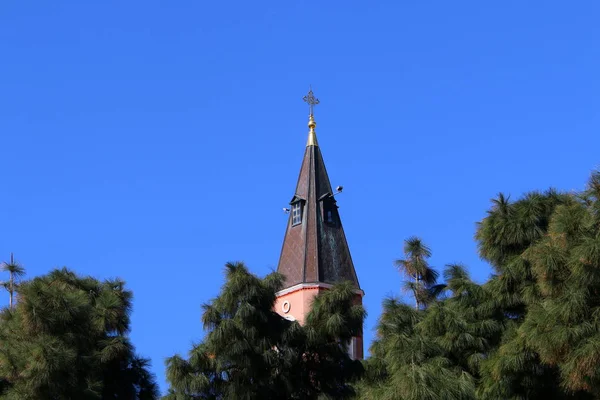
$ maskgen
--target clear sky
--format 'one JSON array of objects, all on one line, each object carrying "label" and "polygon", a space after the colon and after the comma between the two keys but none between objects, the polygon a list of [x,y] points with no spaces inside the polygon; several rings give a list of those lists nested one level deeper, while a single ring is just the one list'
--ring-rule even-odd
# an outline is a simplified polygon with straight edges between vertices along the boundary
[{"label": "clear sky", "polygon": [[401,278],[392,266],[406,237],[417,234],[433,249],[433,266],[462,261],[479,282],[490,275],[490,267],[479,259],[473,238],[476,222],[485,216],[491,198],[501,191],[516,197],[529,190],[553,187],[564,190],[581,189],[590,173],[600,163],[600,4],[596,1],[319,1],[297,0],[261,1],[3,1],[0,7],[0,188],[0,260],[13,251],[32,277],[62,265],[101,278],[121,276],[135,293],[132,338],[140,354],[150,357],[164,390],[164,359],[177,352],[184,354],[203,336],[200,305],[218,294],[225,261],[242,259],[259,276],[276,268],[287,218],[281,211],[292,197],[306,141],[307,106],[301,100],[310,83],[321,102],[316,111],[318,137],[333,186],[345,185],[338,204],[367,306],[366,345],[370,344],[383,297],[400,294]]}]

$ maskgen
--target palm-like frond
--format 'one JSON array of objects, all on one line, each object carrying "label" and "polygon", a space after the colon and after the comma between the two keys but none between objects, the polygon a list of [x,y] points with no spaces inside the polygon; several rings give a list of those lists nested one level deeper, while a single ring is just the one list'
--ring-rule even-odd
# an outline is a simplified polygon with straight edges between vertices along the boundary
[{"label": "palm-like frond", "polygon": [[0,265],[0,269],[5,272],[7,272],[16,279],[24,276],[25,274],[25,269],[20,263],[16,262],[12,261],[14,262],[4,262]]},{"label": "palm-like frond", "polygon": [[394,261],[394,266],[407,278],[411,280],[405,284],[405,289],[413,293],[418,308],[428,303],[428,299],[435,298],[441,291],[437,294],[435,287],[439,273],[428,264],[428,259],[431,255],[431,250],[424,244],[420,238],[414,236],[405,240],[403,249],[405,257],[404,259],[399,259]]}]

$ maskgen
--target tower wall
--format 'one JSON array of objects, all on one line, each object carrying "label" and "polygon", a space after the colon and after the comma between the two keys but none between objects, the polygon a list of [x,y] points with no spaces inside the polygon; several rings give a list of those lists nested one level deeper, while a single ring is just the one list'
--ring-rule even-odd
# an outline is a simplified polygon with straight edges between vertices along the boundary
[{"label": "tower wall", "polygon": [[[300,284],[281,291],[277,294],[277,299],[275,305],[275,311],[285,318],[297,321],[302,325],[306,322],[306,318],[311,308],[314,298],[328,289],[331,285],[317,284]],[[355,337],[351,345],[353,348],[351,352],[354,359],[364,359],[363,335],[361,331],[359,336]],[[357,293],[353,303],[357,304],[362,304],[362,293]]]},{"label": "tower wall", "polygon": [[310,310],[313,300],[318,294],[327,289],[314,285],[296,285],[296,286],[281,292],[278,295],[275,305],[275,311],[285,318],[298,321],[302,325],[305,323],[306,317]]}]

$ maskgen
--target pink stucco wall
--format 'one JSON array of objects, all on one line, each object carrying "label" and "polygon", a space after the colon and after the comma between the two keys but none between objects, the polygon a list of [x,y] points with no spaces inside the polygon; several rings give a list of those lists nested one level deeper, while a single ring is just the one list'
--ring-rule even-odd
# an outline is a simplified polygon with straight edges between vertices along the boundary
[{"label": "pink stucco wall", "polygon": [[[275,305],[275,311],[284,317],[293,319],[298,321],[301,325],[304,324],[306,316],[310,310],[314,298],[321,292],[328,289],[321,287],[312,287],[301,287],[296,290],[280,295],[277,299]],[[357,359],[363,359],[364,355],[362,334],[359,337],[355,338],[354,349],[353,353]],[[362,301],[362,297],[357,294],[355,301],[360,304]],[[286,311],[288,306],[287,301],[289,304],[289,309],[286,313],[284,310],[284,303]]]},{"label": "pink stucco wall", "polygon": [[[300,288],[300,289],[283,295],[277,298],[275,305],[275,311],[285,317],[292,317],[301,324],[304,324],[306,316],[310,310],[313,299],[317,296],[319,292],[326,289],[315,287],[308,288]],[[282,307],[286,301],[289,302],[289,312],[285,313]]]}]

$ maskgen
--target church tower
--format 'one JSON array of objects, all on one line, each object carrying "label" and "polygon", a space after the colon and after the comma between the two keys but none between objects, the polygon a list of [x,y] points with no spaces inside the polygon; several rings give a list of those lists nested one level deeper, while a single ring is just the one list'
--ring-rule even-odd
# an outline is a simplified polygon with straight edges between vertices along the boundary
[{"label": "church tower", "polygon": [[[284,317],[303,324],[311,306],[312,300],[321,292],[328,289],[337,282],[346,281],[352,282],[356,289],[356,302],[361,304],[364,293],[360,288],[342,225],[336,200],[328,176],[315,132],[316,125],[313,110],[318,101],[311,90],[303,100],[309,104],[308,138],[295,192],[290,204],[290,212],[277,271],[285,277],[285,288],[277,293],[276,311]],[[349,353],[355,359],[363,359],[363,337],[357,337],[352,341]]]}]

